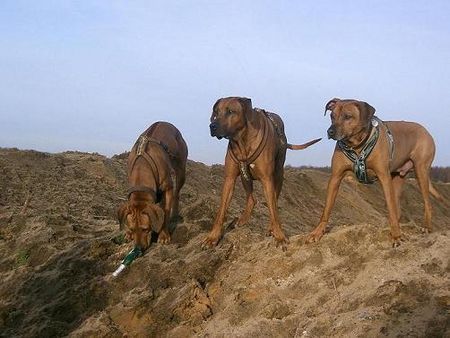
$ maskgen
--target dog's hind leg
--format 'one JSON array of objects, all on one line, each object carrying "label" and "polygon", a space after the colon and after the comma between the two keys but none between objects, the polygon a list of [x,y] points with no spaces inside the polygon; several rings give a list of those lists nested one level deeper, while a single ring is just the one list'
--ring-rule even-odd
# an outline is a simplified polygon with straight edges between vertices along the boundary
[{"label": "dog's hind leg", "polygon": [[429,170],[430,166],[426,163],[415,163],[415,170],[416,176],[422,195],[424,202],[424,224],[428,232],[432,232],[431,216],[432,218],[432,209],[429,196],[430,194],[429,186],[430,186]]},{"label": "dog's hind leg", "polygon": [[429,190],[431,195],[435,198],[442,203],[444,202],[444,198],[443,197],[436,189],[431,182],[431,180],[429,180]]},{"label": "dog's hind leg", "polygon": [[175,182],[174,191],[174,197],[173,206],[171,212],[171,218],[176,220],[179,216],[179,205],[180,191],[183,186],[185,182],[185,168],[183,167],[181,168],[176,168],[175,173],[176,177],[174,181]]},{"label": "dog's hind leg", "polygon": [[284,177],[284,166],[286,154],[286,150],[280,152],[279,153],[276,159],[276,165],[274,175],[274,180],[276,192],[276,195],[277,199],[278,199],[282,189]]}]

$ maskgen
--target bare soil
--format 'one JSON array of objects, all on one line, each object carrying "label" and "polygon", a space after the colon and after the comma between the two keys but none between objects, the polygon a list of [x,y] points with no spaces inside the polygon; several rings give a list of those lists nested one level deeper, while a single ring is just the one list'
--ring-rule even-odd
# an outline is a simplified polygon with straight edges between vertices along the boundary
[{"label": "bare soil", "polygon": [[[433,201],[435,231],[429,235],[422,231],[423,202],[415,180],[410,178],[403,191],[401,227],[406,239],[399,248],[393,249],[389,241],[385,202],[379,185],[363,186],[350,177],[343,181],[328,232],[318,244],[304,245],[303,240],[318,222],[323,207],[329,174],[311,169],[286,168],[284,186],[279,203],[280,218],[291,242],[286,253],[276,247],[272,239],[264,235],[268,220],[268,212],[259,183],[256,184],[258,204],[248,225],[236,228],[229,224],[244,208],[244,194],[239,183],[230,207],[225,236],[215,249],[201,250],[201,244],[211,225],[220,201],[223,167],[188,161],[187,181],[181,195],[182,220],[173,225],[173,241],[168,245],[155,244],[116,279],[110,276],[132,245],[124,241],[115,218],[116,207],[126,196],[126,153],[109,159],[101,155],[73,152],[54,154],[0,148],[0,336],[5,337],[374,337],[450,337],[450,204]],[[450,184],[435,184],[436,188],[450,202]]]}]

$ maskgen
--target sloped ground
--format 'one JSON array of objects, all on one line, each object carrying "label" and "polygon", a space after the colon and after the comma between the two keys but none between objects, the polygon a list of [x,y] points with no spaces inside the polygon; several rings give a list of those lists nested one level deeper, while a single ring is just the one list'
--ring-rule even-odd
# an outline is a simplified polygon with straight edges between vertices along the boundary
[{"label": "sloped ground", "polygon": [[[421,232],[423,204],[414,179],[406,184],[402,207],[402,229],[407,239],[398,249],[392,249],[389,242],[384,200],[379,185],[363,186],[349,178],[344,181],[333,214],[330,232],[317,244],[303,245],[304,236],[316,225],[323,207],[328,174],[313,170],[286,169],[284,186],[279,205],[282,222],[291,242],[286,253],[276,248],[271,238],[264,236],[268,220],[267,210],[259,184],[256,184],[258,202],[249,225],[240,228],[228,227],[224,238],[215,249],[201,250],[201,243],[210,227],[219,203],[223,167],[189,162],[186,184],[182,191],[181,205],[184,218],[175,228],[172,244],[165,246],[154,244],[147,253],[115,280],[110,276],[131,245],[122,241],[115,217],[115,208],[126,194],[125,154],[110,159],[97,154],[71,152],[54,154],[0,148],[0,336],[32,337],[68,336],[77,337],[190,337],[315,337],[384,336],[441,337],[450,335],[450,212],[448,206],[433,202],[435,232],[428,235]],[[244,204],[244,195],[239,183],[229,213],[229,222],[239,214]],[[450,185],[438,184],[437,189],[450,201]]]}]

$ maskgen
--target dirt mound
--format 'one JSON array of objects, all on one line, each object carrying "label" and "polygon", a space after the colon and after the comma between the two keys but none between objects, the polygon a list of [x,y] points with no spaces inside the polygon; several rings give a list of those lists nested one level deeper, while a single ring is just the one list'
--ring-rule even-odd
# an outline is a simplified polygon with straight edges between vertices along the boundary
[{"label": "dirt mound", "polygon": [[[201,243],[211,225],[220,200],[223,168],[189,161],[186,184],[181,193],[181,212],[184,218],[175,227],[172,244],[166,246],[154,244],[147,253],[115,280],[110,276],[131,246],[124,242],[115,219],[115,208],[126,195],[126,153],[109,159],[101,155],[72,152],[51,154],[0,148],[0,336],[42,337],[57,336],[88,337],[121,337],[125,334],[131,337],[226,337],[421,336],[450,336],[450,230],[450,209],[433,200],[435,232],[428,235],[421,231],[423,207],[420,193],[413,179],[406,184],[402,206],[402,229],[407,239],[397,250],[390,247],[384,200],[379,185],[363,186],[351,178],[345,179],[335,207],[329,232],[318,244],[303,246],[305,235],[316,225],[323,207],[328,174],[310,169],[286,168],[284,188],[279,201],[280,217],[291,242],[286,253],[276,248],[271,238],[265,237],[268,213],[260,185],[256,184],[257,203],[249,225],[236,228],[229,226],[223,239],[215,249],[201,250]],[[240,213],[244,204],[244,194],[239,182],[228,215],[229,222]],[[450,201],[450,185],[438,184],[437,189]]]}]

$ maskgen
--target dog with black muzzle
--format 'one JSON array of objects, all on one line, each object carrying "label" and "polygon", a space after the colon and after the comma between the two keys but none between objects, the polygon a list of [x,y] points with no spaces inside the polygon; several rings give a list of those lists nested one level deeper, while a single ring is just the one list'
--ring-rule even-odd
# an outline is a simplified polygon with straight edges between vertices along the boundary
[{"label": "dog with black muzzle", "polygon": [[429,172],[435,153],[435,146],[433,138],[425,128],[418,123],[401,121],[382,121],[375,117],[375,108],[366,102],[350,99],[343,100],[336,98],[329,101],[325,107],[325,113],[330,110],[331,124],[327,131],[328,137],[337,141],[331,164],[332,173],[328,184],[326,202],[319,224],[309,235],[305,241],[309,243],[319,241],[323,235],[342,179],[347,172],[353,171],[360,182],[365,183],[372,183],[376,176],[381,184],[388,209],[391,238],[394,246],[399,246],[401,238],[401,233],[399,225],[400,213],[400,198],[406,174],[410,171],[414,170],[423,197],[425,210],[425,227],[427,231],[432,231],[430,193],[439,200],[443,198],[430,183]]},{"label": "dog with black muzzle", "polygon": [[236,179],[240,175],[243,186],[246,192],[246,205],[244,210],[237,222],[237,225],[242,225],[248,222],[256,201],[253,195],[253,180],[259,180],[262,184],[270,215],[270,223],[268,227],[268,233],[274,237],[277,245],[281,245],[285,251],[288,240],[281,227],[277,209],[277,201],[283,184],[284,166],[287,149],[297,150],[306,148],[321,140],[317,139],[302,145],[296,145],[288,144],[284,130],[283,120],[276,114],[252,107],[252,103],[249,98],[239,97],[226,97],[218,100],[214,105],[210,121],[210,135],[219,139],[225,138],[229,140],[228,150],[226,154],[224,171],[225,179],[223,187],[220,207],[211,230],[209,234],[203,243],[204,247],[216,246],[223,234],[223,223],[234,189]]}]

